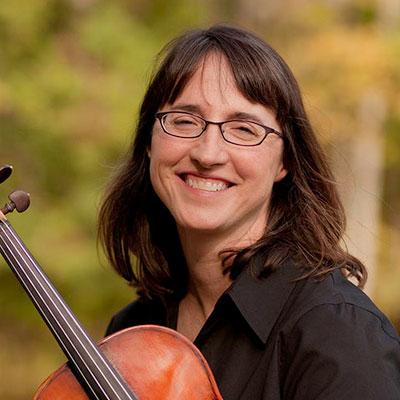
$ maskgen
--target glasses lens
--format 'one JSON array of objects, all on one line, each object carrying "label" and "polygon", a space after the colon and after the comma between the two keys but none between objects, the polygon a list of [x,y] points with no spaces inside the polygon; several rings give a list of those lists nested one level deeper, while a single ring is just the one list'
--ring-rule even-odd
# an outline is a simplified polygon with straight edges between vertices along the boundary
[{"label": "glasses lens", "polygon": [[229,121],[223,125],[223,133],[226,140],[232,143],[243,145],[252,145],[260,143],[264,138],[266,133],[263,127],[255,123],[247,121]]},{"label": "glasses lens", "polygon": [[163,115],[162,121],[164,128],[169,134],[180,137],[194,137],[199,135],[203,131],[204,127],[204,121],[197,117],[186,113],[173,112]]}]

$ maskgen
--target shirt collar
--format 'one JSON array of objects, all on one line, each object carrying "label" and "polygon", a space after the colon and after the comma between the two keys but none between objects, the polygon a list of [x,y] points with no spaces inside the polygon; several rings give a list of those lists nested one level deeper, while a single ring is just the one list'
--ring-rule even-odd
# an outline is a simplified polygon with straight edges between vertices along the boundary
[{"label": "shirt collar", "polygon": [[[226,293],[232,300],[249,325],[262,342],[266,342],[286,302],[295,286],[294,280],[300,276],[301,272],[293,264],[289,263],[281,266],[274,270],[265,278],[257,278],[255,273],[246,268],[235,281]],[[260,261],[256,269],[261,270],[262,264]]]}]

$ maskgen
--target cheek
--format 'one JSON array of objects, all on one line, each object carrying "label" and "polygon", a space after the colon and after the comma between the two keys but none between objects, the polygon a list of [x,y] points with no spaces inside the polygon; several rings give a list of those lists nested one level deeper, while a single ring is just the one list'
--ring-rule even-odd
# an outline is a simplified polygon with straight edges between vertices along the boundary
[{"label": "cheek", "polygon": [[159,196],[160,186],[160,169],[163,169],[159,166],[163,164],[163,160],[162,155],[163,155],[162,146],[159,139],[157,137],[158,135],[153,133],[150,147],[148,150],[148,154],[150,161],[150,168],[149,166],[150,174],[150,180],[154,190]]},{"label": "cheek", "polygon": [[152,134],[151,146],[148,152],[150,159],[150,170],[153,175],[162,165],[168,164],[171,157],[171,147],[169,144],[159,133],[156,132]]},{"label": "cheek", "polygon": [[173,166],[185,159],[188,155],[190,151],[191,142],[176,138],[165,134],[158,131],[159,130],[154,130],[151,141],[151,145],[148,151],[149,158],[151,163],[155,165],[169,166]]},{"label": "cheek", "polygon": [[150,181],[152,185],[155,192],[160,196],[162,195],[162,186],[165,185],[163,176],[165,175],[165,161],[161,158],[157,152],[152,152],[150,159]]},{"label": "cheek", "polygon": [[264,149],[258,149],[264,151],[255,151],[247,155],[245,161],[243,158],[236,163],[243,177],[256,181],[262,186],[270,186],[276,181],[282,179],[286,172],[283,167],[282,152],[282,146],[271,146]]},{"label": "cheek", "polygon": [[151,146],[148,152],[150,160],[150,179],[155,191],[160,195],[159,191],[165,186],[174,174],[175,167],[185,156],[185,152],[175,139],[155,132],[152,137]]}]

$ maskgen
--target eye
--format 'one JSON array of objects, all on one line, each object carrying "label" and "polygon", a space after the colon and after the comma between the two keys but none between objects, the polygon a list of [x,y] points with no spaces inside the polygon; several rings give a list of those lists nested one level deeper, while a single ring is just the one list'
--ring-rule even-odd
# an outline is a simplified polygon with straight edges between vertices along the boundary
[{"label": "eye", "polygon": [[173,116],[172,121],[173,124],[179,126],[190,125],[197,125],[198,123],[193,117],[187,116]]},{"label": "eye", "polygon": [[241,131],[241,132],[250,134],[255,135],[256,133],[256,132],[253,127],[246,125],[241,125],[235,128]]},{"label": "eye", "polygon": [[181,112],[171,112],[164,115],[163,123],[163,127],[166,133],[170,134],[174,136],[183,137],[195,137],[201,133],[203,128],[203,121],[197,117],[193,115],[187,113]]},{"label": "eye", "polygon": [[172,129],[177,130],[181,132],[193,131],[202,128],[202,121],[192,115],[184,113],[172,113],[166,114],[165,121],[167,126],[168,126]]},{"label": "eye", "polygon": [[258,137],[260,135],[261,131],[259,126],[250,122],[244,121],[230,121],[230,122],[226,124],[225,128],[227,132],[237,135],[242,136],[254,136]]}]

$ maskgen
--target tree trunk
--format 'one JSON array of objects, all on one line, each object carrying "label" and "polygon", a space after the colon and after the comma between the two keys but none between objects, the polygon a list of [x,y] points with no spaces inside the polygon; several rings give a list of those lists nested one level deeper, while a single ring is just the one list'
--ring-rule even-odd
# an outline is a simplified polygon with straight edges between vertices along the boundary
[{"label": "tree trunk", "polygon": [[385,116],[385,102],[383,97],[378,93],[372,91],[365,93],[360,100],[359,115],[359,132],[356,132],[350,142],[346,141],[346,146],[351,152],[346,155],[350,158],[344,164],[342,159],[336,158],[336,172],[338,177],[339,185],[347,215],[347,238],[346,243],[350,253],[356,256],[367,266],[369,277],[365,290],[373,296],[379,244],[380,214],[383,179],[384,151],[384,134],[382,129]]}]

